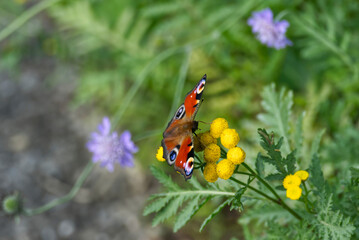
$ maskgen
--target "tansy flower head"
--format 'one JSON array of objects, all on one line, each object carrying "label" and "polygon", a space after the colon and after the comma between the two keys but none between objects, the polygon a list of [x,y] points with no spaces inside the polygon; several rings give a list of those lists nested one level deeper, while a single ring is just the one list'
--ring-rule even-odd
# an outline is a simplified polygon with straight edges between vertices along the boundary
[{"label": "tansy flower head", "polygon": [[227,159],[222,159],[217,165],[217,173],[218,177],[219,177],[226,180],[227,179],[229,179],[232,175],[235,169],[235,165],[231,161]]},{"label": "tansy flower head", "polygon": [[204,153],[204,160],[207,162],[216,162],[220,157],[220,147],[217,145],[213,143],[212,143],[205,148]]},{"label": "tansy flower head", "polygon": [[211,144],[212,143],[216,144],[217,142],[217,140],[211,135],[209,131],[205,132],[201,134],[199,139],[202,145],[206,147],[207,146]]},{"label": "tansy flower head", "polygon": [[209,182],[215,182],[218,178],[217,172],[217,168],[215,163],[207,163],[204,168],[203,174],[206,181]]},{"label": "tansy flower head", "polygon": [[221,142],[223,146],[229,149],[235,147],[238,143],[240,139],[238,134],[235,129],[228,129],[228,128],[224,130],[221,135]]},{"label": "tansy flower head", "polygon": [[105,116],[102,121],[98,126],[98,132],[92,132],[90,139],[86,145],[89,151],[93,153],[93,162],[100,162],[100,166],[106,167],[108,171],[112,172],[114,169],[114,164],[117,163],[124,167],[130,167],[134,166],[133,159],[133,153],[137,152],[138,150],[137,146],[131,141],[131,133],[128,131],[124,131],[119,137],[117,132],[110,132],[111,128],[110,120]]},{"label": "tansy flower head", "polygon": [[236,147],[229,149],[229,151],[227,153],[227,159],[231,161],[232,161],[233,164],[237,165],[243,163],[245,158],[246,154],[240,147]]},{"label": "tansy flower head", "polygon": [[193,139],[194,151],[196,152],[200,152],[204,150],[205,148],[205,147],[201,142],[200,140],[201,136],[203,133],[201,133],[199,134],[194,136]]},{"label": "tansy flower head", "polygon": [[308,172],[303,170],[301,170],[297,171],[294,175],[298,176],[302,181],[308,180],[306,179],[309,177],[309,173]]},{"label": "tansy flower head", "polygon": [[301,184],[301,180],[298,176],[290,174],[291,175],[288,175],[284,178],[283,183],[284,188],[287,189],[292,186],[297,186],[297,187]]},{"label": "tansy flower head", "polygon": [[302,189],[298,186],[295,186],[293,185],[289,187],[286,192],[286,197],[292,200],[298,200],[300,197],[302,193]]},{"label": "tansy flower head", "polygon": [[217,118],[211,123],[210,130],[210,134],[215,138],[219,138],[224,130],[228,128],[228,122],[223,118]]},{"label": "tansy flower head", "polygon": [[165,161],[165,158],[163,158],[163,147],[161,147],[163,146],[159,147],[156,155],[157,160],[162,162]]}]

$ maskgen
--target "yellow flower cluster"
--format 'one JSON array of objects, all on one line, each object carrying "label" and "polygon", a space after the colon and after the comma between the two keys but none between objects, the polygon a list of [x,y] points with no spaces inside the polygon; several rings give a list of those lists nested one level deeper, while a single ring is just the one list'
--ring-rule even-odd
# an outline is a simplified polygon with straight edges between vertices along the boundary
[{"label": "yellow flower cluster", "polygon": [[[235,165],[241,164],[244,160],[246,155],[244,151],[239,147],[237,145],[240,139],[238,134],[236,130],[228,128],[228,122],[223,118],[216,118],[212,123],[210,127],[210,131],[204,133],[198,136],[203,147],[204,144],[204,160],[206,161],[206,165],[203,172],[206,181],[211,182],[215,182],[219,178],[225,179],[229,179],[232,175],[235,169]],[[217,163],[221,156],[221,150],[217,142],[218,137],[220,141],[224,147],[229,149],[226,159],[223,159]]]},{"label": "yellow flower cluster", "polygon": [[302,189],[299,187],[302,181],[306,181],[309,176],[309,174],[308,172],[303,170],[299,170],[293,175],[291,174],[285,177],[283,181],[283,185],[286,190],[286,197],[292,200],[298,200],[300,197],[302,193]]}]

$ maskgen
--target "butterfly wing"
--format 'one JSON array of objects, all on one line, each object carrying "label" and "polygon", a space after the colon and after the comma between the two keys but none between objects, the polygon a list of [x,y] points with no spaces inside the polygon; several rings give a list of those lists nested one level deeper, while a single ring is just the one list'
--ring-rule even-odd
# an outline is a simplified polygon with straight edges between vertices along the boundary
[{"label": "butterfly wing", "polygon": [[200,101],[206,80],[206,75],[204,75],[197,85],[187,94],[184,102],[177,110],[173,118],[172,118],[163,134],[162,146],[164,150],[164,154],[163,156],[167,161],[169,165],[175,164],[175,170],[179,172],[184,176],[186,180],[192,176],[194,160],[193,139],[193,131],[197,129],[198,123],[193,120],[198,110]]}]

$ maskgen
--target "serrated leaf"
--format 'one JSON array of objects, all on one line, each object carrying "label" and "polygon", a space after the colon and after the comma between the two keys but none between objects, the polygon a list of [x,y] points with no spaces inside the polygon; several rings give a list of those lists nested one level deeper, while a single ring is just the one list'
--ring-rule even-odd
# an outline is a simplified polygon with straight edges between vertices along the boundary
[{"label": "serrated leaf", "polygon": [[265,87],[261,95],[263,99],[261,103],[262,106],[266,112],[258,115],[258,119],[264,123],[268,125],[277,133],[284,138],[284,151],[287,155],[290,151],[289,140],[289,125],[291,114],[291,110],[293,103],[293,93],[290,91],[287,93],[285,89],[283,88],[277,93],[275,89],[275,84],[270,85]]},{"label": "serrated leaf", "polygon": [[321,168],[320,161],[317,155],[315,154],[314,153],[311,164],[309,168],[310,177],[309,178],[310,182],[315,186],[319,193],[320,192],[324,189],[324,187],[325,182]]},{"label": "serrated leaf", "polygon": [[156,167],[152,165],[150,168],[150,169],[152,173],[159,182],[163,184],[162,185],[172,191],[175,191],[180,189],[180,188],[177,184],[172,181],[171,177],[164,173],[163,171]]},{"label": "serrated leaf", "polygon": [[323,204],[319,204],[320,210],[316,218],[312,218],[312,224],[316,226],[317,232],[321,240],[322,239],[328,240],[331,239],[337,240],[346,239],[350,239],[355,229],[354,225],[350,221],[349,217],[345,218],[339,211],[332,211],[332,194]]},{"label": "serrated leaf", "polygon": [[206,225],[223,209],[226,205],[230,204],[230,203],[232,199],[228,199],[225,201],[214,210],[204,221],[201,226],[199,231],[201,232]]},{"label": "serrated leaf", "polygon": [[293,137],[295,146],[297,147],[295,148],[300,150],[295,153],[297,153],[296,155],[297,159],[301,157],[302,156],[303,138],[303,121],[305,114],[305,112],[301,113],[303,114],[300,114],[296,122],[296,125],[294,135]]},{"label": "serrated leaf", "polygon": [[148,205],[145,208],[143,214],[145,216],[151,213],[160,211],[171,199],[171,197],[169,197],[165,196],[167,197],[157,198]]},{"label": "serrated leaf", "polygon": [[202,196],[198,196],[194,199],[189,201],[191,202],[182,210],[178,216],[174,225],[174,232],[176,232],[186,224],[199,210],[203,205],[209,201],[210,197],[208,197],[202,201],[200,201],[201,197]]},{"label": "serrated leaf", "polygon": [[287,156],[285,161],[287,168],[287,172],[290,174],[294,174],[295,169],[296,157],[295,158],[296,154],[296,150],[293,151]]},{"label": "serrated leaf", "polygon": [[187,198],[186,196],[177,196],[177,197],[172,199],[165,207],[160,210],[153,220],[152,225],[153,226],[155,226],[160,223],[174,215],[177,211],[178,209]]},{"label": "serrated leaf", "polygon": [[268,181],[283,180],[283,174],[277,173],[276,174],[272,174],[268,175],[265,179]]}]

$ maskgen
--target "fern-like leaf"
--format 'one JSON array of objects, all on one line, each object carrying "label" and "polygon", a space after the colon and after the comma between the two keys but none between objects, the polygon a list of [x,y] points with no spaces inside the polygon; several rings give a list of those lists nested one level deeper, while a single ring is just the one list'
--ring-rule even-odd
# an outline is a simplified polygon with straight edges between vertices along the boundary
[{"label": "fern-like leaf", "polygon": [[178,216],[174,225],[174,232],[176,232],[186,224],[198,211],[209,199],[210,201],[210,197],[208,197],[205,199],[201,201],[201,196],[198,196],[194,199],[189,201],[191,202],[182,210]]},{"label": "fern-like leaf", "polygon": [[[283,158],[280,149],[282,145],[283,138],[280,138],[276,144],[275,142],[273,133],[269,134],[267,132],[265,129],[258,129],[258,132],[261,138],[261,142],[260,143],[263,148],[267,151],[268,156],[264,156],[260,154],[257,156],[258,160],[256,161],[263,161],[273,165],[281,176],[279,180],[284,179],[284,177],[290,174],[293,174],[295,170],[296,157],[295,156],[295,150],[288,154],[286,158]],[[275,178],[279,178],[278,174]]]},{"label": "fern-like leaf", "polygon": [[269,86],[265,87],[262,93],[262,97],[263,99],[261,103],[266,113],[260,114],[258,115],[258,119],[264,123],[268,125],[276,132],[281,136],[283,136],[284,140],[284,151],[287,155],[290,151],[289,140],[289,132],[290,128],[289,125],[291,114],[291,110],[293,103],[293,94],[290,90],[288,94],[284,88],[280,90],[279,94],[276,92],[274,83]]},{"label": "fern-like leaf", "polygon": [[154,166],[151,166],[150,169],[152,173],[161,184],[163,184],[163,186],[169,190],[174,191],[179,190],[180,188],[177,184],[172,181],[171,177],[166,174],[162,171]]},{"label": "fern-like leaf", "polygon": [[229,205],[232,200],[233,199],[228,199],[225,201],[220,205],[205,219],[200,228],[200,233],[204,228],[218,213],[227,205]]},{"label": "fern-like leaf", "polygon": [[316,218],[314,218],[313,223],[316,227],[320,239],[328,240],[330,239],[337,240],[350,239],[355,229],[355,228],[351,222],[349,217],[344,217],[343,214],[338,211],[332,211],[332,195],[324,203],[320,204],[320,210]]}]

